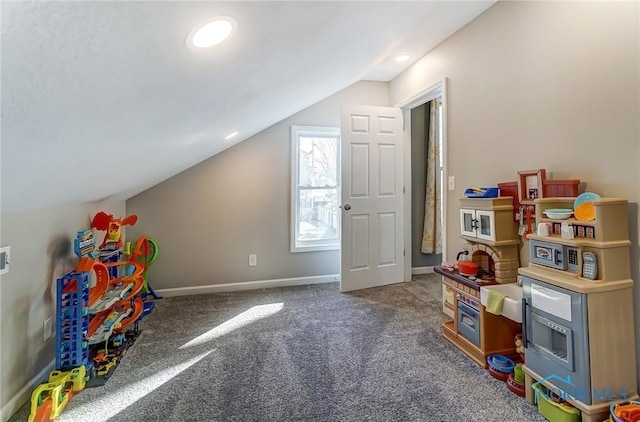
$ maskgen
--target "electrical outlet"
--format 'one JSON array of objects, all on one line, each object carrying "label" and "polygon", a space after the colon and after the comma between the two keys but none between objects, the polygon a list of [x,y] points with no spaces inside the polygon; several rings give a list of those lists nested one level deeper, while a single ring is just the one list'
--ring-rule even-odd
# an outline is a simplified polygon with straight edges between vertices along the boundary
[{"label": "electrical outlet", "polygon": [[450,191],[454,191],[455,189],[455,176],[449,176],[448,179],[448,190]]},{"label": "electrical outlet", "polygon": [[250,254],[249,257],[249,266],[256,266],[257,264],[257,255],[255,254]]},{"label": "electrical outlet", "polygon": [[44,321],[43,326],[43,341],[46,341],[45,342],[52,336],[53,332],[53,319],[54,318],[50,317]]}]

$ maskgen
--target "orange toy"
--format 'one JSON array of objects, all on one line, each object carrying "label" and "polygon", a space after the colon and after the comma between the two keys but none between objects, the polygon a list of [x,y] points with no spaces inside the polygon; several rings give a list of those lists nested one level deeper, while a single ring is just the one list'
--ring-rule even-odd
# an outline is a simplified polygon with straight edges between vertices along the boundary
[{"label": "orange toy", "polygon": [[80,273],[94,271],[96,276],[96,284],[90,288],[89,295],[89,306],[91,307],[103,296],[107,289],[109,284],[109,274],[106,266],[98,261],[90,258],[81,258],[78,263],[75,270]]},{"label": "orange toy", "polygon": [[38,406],[35,414],[33,417],[33,422],[51,422],[54,420],[51,418],[52,404],[52,399],[49,397],[43,401],[42,405]]},{"label": "orange toy", "polygon": [[630,402],[625,402],[612,404],[610,407],[611,414],[616,421],[631,422],[636,422],[640,421],[640,402],[636,401],[632,401]]},{"label": "orange toy", "polygon": [[97,249],[102,249],[109,243],[115,243],[115,248],[118,249],[122,246],[121,233],[121,227],[125,225],[134,225],[137,221],[137,215],[131,215],[121,219],[116,218],[111,214],[107,214],[104,212],[99,212],[94,217],[91,223],[91,227],[100,230],[107,231],[107,232],[102,243]]},{"label": "orange toy", "polygon": [[[102,326],[105,322],[111,318],[117,318],[121,314],[130,309],[132,310],[131,314],[127,317],[121,320],[117,325],[111,329],[115,332],[124,332],[126,328],[137,320],[140,316],[143,310],[143,305],[142,298],[139,296],[132,300],[130,295],[128,298],[121,300],[105,310],[98,313],[91,319],[88,331],[88,337],[91,338]],[[142,287],[142,278],[139,276],[139,287]]]},{"label": "orange toy", "polygon": [[122,277],[123,279],[136,277],[142,275],[145,269],[144,265],[142,263],[131,260],[125,261],[119,261],[105,264],[105,267],[109,268],[121,266],[129,265],[133,267],[133,269],[129,271],[125,277]]}]

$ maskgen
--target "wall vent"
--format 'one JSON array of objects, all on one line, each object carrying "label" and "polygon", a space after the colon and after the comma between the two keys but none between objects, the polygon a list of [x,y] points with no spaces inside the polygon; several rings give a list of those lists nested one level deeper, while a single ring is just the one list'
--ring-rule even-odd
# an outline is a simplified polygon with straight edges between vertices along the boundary
[{"label": "wall vent", "polygon": [[0,275],[5,274],[9,272],[10,256],[10,246],[8,246],[0,248]]}]

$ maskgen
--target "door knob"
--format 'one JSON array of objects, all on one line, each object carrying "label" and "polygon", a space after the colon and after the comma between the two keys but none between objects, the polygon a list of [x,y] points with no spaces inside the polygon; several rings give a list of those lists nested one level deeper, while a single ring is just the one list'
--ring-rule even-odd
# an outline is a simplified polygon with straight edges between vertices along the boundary
[{"label": "door knob", "polygon": [[345,209],[343,210],[347,210],[347,211],[351,209],[351,205],[347,203],[348,204],[345,204],[343,208]]}]

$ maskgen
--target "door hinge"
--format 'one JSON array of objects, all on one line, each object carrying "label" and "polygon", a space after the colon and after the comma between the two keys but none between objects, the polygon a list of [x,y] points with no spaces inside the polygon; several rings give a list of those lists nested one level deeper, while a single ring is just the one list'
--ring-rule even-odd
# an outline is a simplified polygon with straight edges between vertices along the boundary
[{"label": "door hinge", "polygon": [[405,188],[403,185],[403,194],[407,193],[405,192]]},{"label": "door hinge", "polygon": [[403,250],[403,257],[407,256],[406,255],[406,250]]}]

